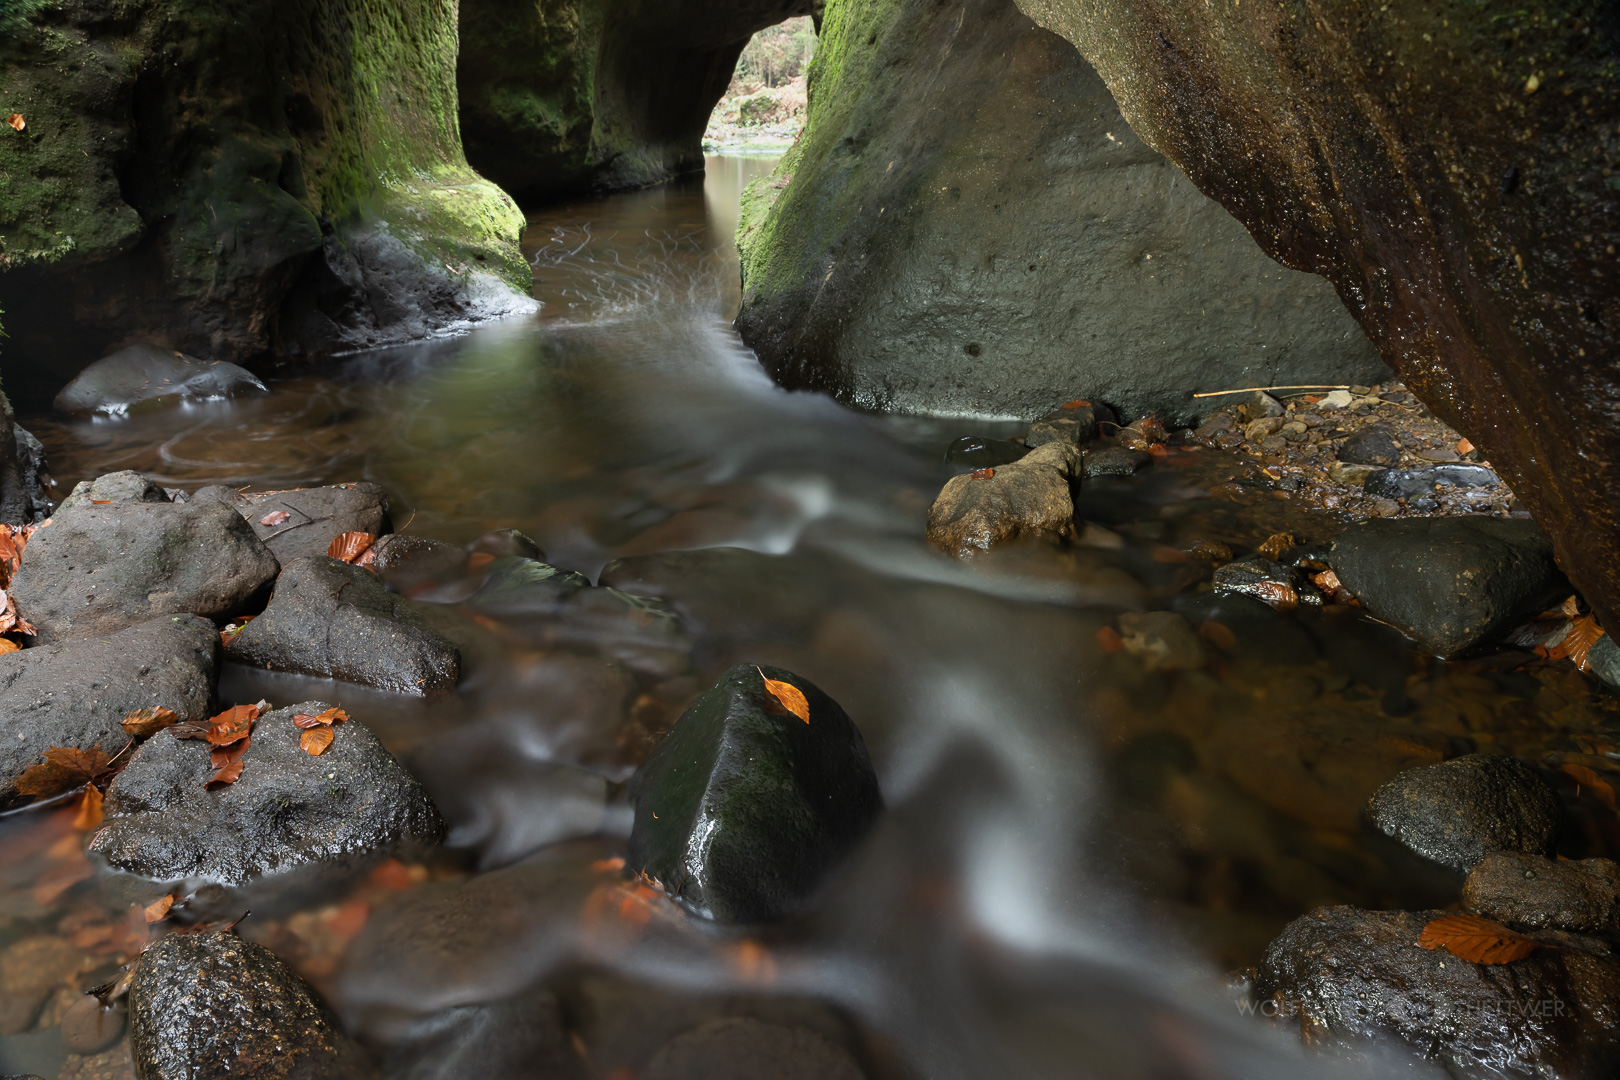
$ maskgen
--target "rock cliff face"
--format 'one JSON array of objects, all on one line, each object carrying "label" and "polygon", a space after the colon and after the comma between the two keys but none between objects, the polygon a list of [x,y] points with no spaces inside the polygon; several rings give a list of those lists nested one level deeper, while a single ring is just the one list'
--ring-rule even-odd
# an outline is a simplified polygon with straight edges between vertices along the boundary
[{"label": "rock cliff face", "polygon": [[1325,281],[1281,266],[1263,253],[1238,223],[1132,132],[1096,73],[1069,44],[1025,18],[1009,0],[832,0],[812,72],[808,127],[776,173],[746,196],[741,233],[745,296],[738,326],[772,375],[788,386],[820,388],[866,408],[1035,416],[1079,395],[1104,401],[1132,417],[1153,409],[1166,419],[1189,421],[1199,412],[1191,393],[1255,385],[1376,381],[1384,366]]},{"label": "rock cliff face", "polygon": [[488,177],[528,201],[567,191],[624,189],[644,186],[703,169],[701,139],[710,114],[727,87],[742,49],[755,32],[792,16],[812,14],[812,0],[463,0],[461,18],[462,51],[458,75],[468,159]]},{"label": "rock cliff face", "polygon": [[86,363],[132,338],[168,344],[211,359],[248,360],[409,340],[464,321],[531,308],[527,268],[516,246],[523,219],[508,196],[468,168],[461,150],[454,78],[457,37],[455,0],[258,0],[222,5],[201,0],[64,0],[8,4],[0,37],[0,114],[20,114],[26,127],[0,129],[0,285],[7,311],[9,385],[20,392],[32,375],[53,389]]},{"label": "rock cliff face", "polygon": [[1609,626],[1620,620],[1620,302],[1620,6],[1573,0],[1528,4],[1483,0],[1465,5],[1433,0],[1378,6],[1347,0],[1290,0],[1254,5],[1196,0],[1018,0],[1023,11],[1075,43],[1098,69],[1138,133],[1243,222],[1266,250],[1290,265],[1327,276],[1385,358],[1439,414],[1487,452],[1554,539],[1560,561]]}]

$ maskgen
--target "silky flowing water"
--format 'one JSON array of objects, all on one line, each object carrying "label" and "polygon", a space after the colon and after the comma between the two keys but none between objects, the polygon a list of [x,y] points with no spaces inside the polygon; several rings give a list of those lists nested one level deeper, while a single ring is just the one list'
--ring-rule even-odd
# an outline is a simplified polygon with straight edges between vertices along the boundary
[{"label": "silky flowing water", "polygon": [[[1291,1077],[1423,1070],[1389,1047],[1360,1062],[1320,1056],[1240,1005],[1226,972],[1251,965],[1286,921],[1322,903],[1409,908],[1452,902],[1457,884],[1371,835],[1358,814],[1370,789],[1400,769],[1495,743],[1562,775],[1577,829],[1568,854],[1609,854],[1617,834],[1611,805],[1561,766],[1614,770],[1615,710],[1583,675],[1517,653],[1449,665],[1419,657],[1392,631],[1346,609],[1235,617],[1207,596],[1207,572],[1173,553],[1202,538],[1248,550],[1276,528],[1326,543],[1339,525],[1294,507],[1235,457],[1177,450],[1138,477],[1088,480],[1080,516],[1100,527],[1083,546],[1023,548],[963,565],[925,546],[922,517],[945,478],[942,448],[959,434],[1012,435],[1016,422],[870,415],[772,385],[729,325],[740,298],[733,235],[741,186],[769,172],[771,159],[710,158],[707,181],[556,207],[531,216],[525,238],[542,314],[458,337],[273,375],[270,394],[77,423],[26,415],[62,483],[133,467],[174,486],[288,487],[367,479],[387,488],[396,529],[457,543],[509,526],[535,537],[552,563],[595,577],[614,559],[672,553],[635,576],[683,612],[678,655],[649,658],[618,626],[517,627],[467,620],[466,679],[457,693],[422,701],[227,666],[221,701],[339,701],[422,777],[453,827],[446,850],[245,900],[255,911],[239,928],[295,965],[378,1054],[413,1045],[446,1009],[556,995],[577,1075],[630,1077],[661,1039],[709,1015],[750,1014],[810,1025],[846,1044],[871,1077]],[[840,702],[865,734],[889,808],[882,824],[802,919],[748,933],[704,927],[620,876],[629,774],[697,692],[733,662],[778,664],[810,678]],[[0,946],[52,934],[71,943],[82,989],[114,969],[148,934],[123,891],[91,875],[65,810],[0,818]],[[1226,628],[1205,670],[1165,674],[1100,646],[1097,634],[1122,608],[1171,607]],[[65,1057],[51,1024],[59,990],[24,1031],[0,1037],[0,1071],[54,1074]],[[423,911],[457,911],[456,932],[443,938]]]}]

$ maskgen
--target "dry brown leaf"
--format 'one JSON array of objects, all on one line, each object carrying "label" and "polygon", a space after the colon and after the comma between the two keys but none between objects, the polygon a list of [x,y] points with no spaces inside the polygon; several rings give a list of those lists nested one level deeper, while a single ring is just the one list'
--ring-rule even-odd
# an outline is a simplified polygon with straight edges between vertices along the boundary
[{"label": "dry brown leaf", "polygon": [[139,738],[149,737],[164,729],[172,726],[178,722],[179,718],[174,712],[164,707],[159,706],[140,709],[132,712],[121,721],[121,727],[126,733]]},{"label": "dry brown leaf", "polygon": [[217,747],[211,751],[210,760],[212,767],[216,770],[220,770],[241,759],[251,744],[251,737],[246,737],[237,742]]},{"label": "dry brown leaf", "polygon": [[307,730],[323,725],[330,725],[347,721],[349,717],[343,709],[336,707],[328,709],[317,715],[307,714],[298,714],[293,717],[293,722],[298,728]]},{"label": "dry brown leaf", "polygon": [[1474,445],[1466,438],[1462,438],[1456,445],[1455,450],[1460,455],[1465,455],[1469,453],[1474,449]]},{"label": "dry brown leaf", "polygon": [[372,533],[356,531],[342,533],[332,541],[327,552],[328,556],[353,564],[372,547],[376,538]]},{"label": "dry brown leaf", "polygon": [[1091,402],[1083,399],[1076,399],[1065,403],[1060,407],[1065,410],[1073,410],[1081,408],[1086,408],[1091,406]]},{"label": "dry brown leaf", "polygon": [[0,637],[0,655],[4,655],[16,652],[21,651],[21,646],[16,642],[8,638]]},{"label": "dry brown leaf", "polygon": [[1523,936],[1494,921],[1470,914],[1448,914],[1435,919],[1425,925],[1417,944],[1426,949],[1442,949],[1467,962],[1487,965],[1506,964],[1522,959],[1538,948],[1553,947]]},{"label": "dry brown leaf", "polygon": [[78,805],[77,813],[73,822],[74,829],[87,832],[99,827],[103,819],[103,796],[100,790],[93,784],[87,784]]},{"label": "dry brown leaf", "polygon": [[231,744],[247,737],[251,732],[252,723],[260,716],[259,705],[238,705],[226,710],[212,718],[212,725],[206,737],[208,743],[218,746]]},{"label": "dry brown leaf", "polygon": [[315,756],[321,755],[334,741],[334,730],[329,726],[322,725],[305,730],[300,737],[300,746],[306,752]]},{"label": "dry brown leaf", "polygon": [[19,133],[26,128],[26,122],[21,113],[12,112],[6,119],[6,123]]},{"label": "dry brown leaf", "polygon": [[44,753],[45,761],[30,767],[18,779],[15,784],[19,794],[31,796],[37,799],[50,798],[92,782],[109,772],[110,758],[98,747],[93,747],[87,752],[72,748],[50,747]]},{"label": "dry brown leaf", "polygon": [[1291,610],[1298,605],[1298,596],[1293,587],[1284,582],[1270,581],[1261,581],[1253,587],[1252,594],[1275,609],[1284,611]]},{"label": "dry brown leaf", "polygon": [[216,771],[215,776],[204,785],[205,790],[214,791],[233,783],[240,777],[243,769],[243,761],[239,759]]},{"label": "dry brown leaf", "polygon": [[176,900],[176,896],[172,893],[166,895],[146,906],[143,910],[143,916],[147,924],[153,924],[167,919]]},{"label": "dry brown leaf", "polygon": [[995,474],[994,468],[977,469],[970,473],[971,478],[976,479],[985,479],[992,478]]},{"label": "dry brown leaf", "polygon": [[1579,615],[1579,598],[1575,595],[1571,595],[1563,602],[1558,610],[1566,617],[1573,619]]},{"label": "dry brown leaf", "polygon": [[1270,536],[1259,546],[1258,551],[1262,556],[1273,561],[1278,561],[1286,550],[1294,546],[1297,541],[1291,533],[1275,533]]},{"label": "dry brown leaf", "polygon": [[764,677],[762,670],[756,666],[756,670],[761,675],[767,695],[767,709],[773,713],[794,715],[802,720],[805,724],[810,724],[810,708],[807,698],[798,688],[787,682]]},{"label": "dry brown leaf", "polygon": [[290,513],[285,510],[277,510],[266,514],[260,519],[260,524],[269,527],[274,527],[283,524],[290,519]]},{"label": "dry brown leaf", "polygon": [[1600,777],[1592,768],[1580,764],[1566,763],[1560,766],[1561,771],[1578,782],[1581,788],[1590,790],[1594,796],[1611,810],[1616,810],[1615,793],[1611,784]]},{"label": "dry brown leaf", "polygon": [[1589,651],[1605,633],[1592,615],[1574,617],[1570,629],[1552,652],[1558,656],[1564,656],[1573,661],[1579,670],[1586,670],[1589,665]]}]

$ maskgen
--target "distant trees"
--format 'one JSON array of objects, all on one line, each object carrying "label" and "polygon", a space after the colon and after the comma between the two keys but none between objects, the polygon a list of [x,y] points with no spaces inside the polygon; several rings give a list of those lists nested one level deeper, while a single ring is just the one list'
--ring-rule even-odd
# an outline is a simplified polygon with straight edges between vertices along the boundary
[{"label": "distant trees", "polygon": [[736,93],[743,85],[762,84],[767,88],[775,88],[791,81],[801,74],[814,55],[817,42],[812,19],[808,17],[797,17],[756,33],[741,54],[734,75],[731,92]]}]

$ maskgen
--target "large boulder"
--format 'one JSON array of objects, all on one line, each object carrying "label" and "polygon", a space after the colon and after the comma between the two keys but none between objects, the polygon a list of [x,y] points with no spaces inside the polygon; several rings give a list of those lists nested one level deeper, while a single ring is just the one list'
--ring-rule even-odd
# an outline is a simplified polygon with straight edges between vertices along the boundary
[{"label": "large boulder", "polygon": [[239,614],[257,602],[280,568],[276,559],[237,512],[213,500],[180,503],[131,500],[111,502],[82,501],[67,505],[30,539],[10,591],[20,613],[35,626],[42,641],[111,633],[159,615],[187,613],[217,619]]},{"label": "large boulder", "polygon": [[413,602],[388,591],[371,571],[324,556],[294,560],[280,573],[270,605],[231,641],[227,651],[230,658],[271,670],[332,678],[416,696],[453,688],[460,677],[459,651],[415,611]]},{"label": "large boulder", "polygon": [[[725,922],[761,922],[779,918],[803,904],[835,863],[850,851],[882,810],[882,797],[860,733],[838,704],[806,679],[777,668],[743,664],[730,669],[688,708],[631,783],[635,812],[626,865],[661,882],[667,892],[692,911]],[[808,704],[808,720],[787,710],[765,685],[765,679],[787,682]]]},{"label": "large boulder", "polygon": [[70,414],[83,413],[127,414],[132,407],[174,400],[221,398],[241,393],[267,393],[264,383],[241,366],[221,361],[203,361],[179,352],[137,343],[90,364],[57,394],[53,404],[57,411]]},{"label": "large boulder", "polygon": [[821,389],[865,408],[1039,416],[1065,400],[1064,388],[1078,386],[1132,418],[1153,409],[1168,421],[1188,422],[1208,410],[1190,396],[1197,391],[1278,384],[1376,382],[1386,369],[1325,282],[1274,263],[1229,215],[1133,133],[1102,81],[1073,47],[1020,14],[1012,0],[894,0],[878,3],[832,0],[812,71],[806,129],[772,175],[746,194],[740,232],[745,292],[737,327],[771,374],[784,385]]},{"label": "large boulder", "polygon": [[111,20],[96,0],[8,6],[0,48],[7,105],[26,119],[0,146],[0,292],[4,292],[11,390],[47,401],[77,369],[133,339],[181,349],[207,360],[255,361],[416,339],[483,319],[534,310],[530,272],[517,243],[524,219],[510,198],[471,169],[463,156],[456,115],[456,6],[417,0],[250,0],[227,10],[205,0],[132,0]]},{"label": "large boulder", "polygon": [[139,1080],[186,1080],[207,1075],[245,1080],[363,1080],[376,1072],[364,1054],[346,1038],[339,1022],[298,975],[264,947],[225,931],[166,935],[141,954],[139,970],[130,988],[130,1048]]},{"label": "large boulder", "polygon": [[49,476],[44,448],[36,437],[16,423],[10,400],[4,393],[0,393],[0,523],[16,525],[34,523],[44,519],[51,511],[50,487],[54,483]]},{"label": "large boulder", "polygon": [[160,882],[191,880],[236,885],[319,862],[359,863],[387,854],[437,843],[444,835],[444,823],[420,784],[393,758],[366,726],[353,720],[336,724],[330,746],[318,756],[305,752],[294,716],[319,714],[332,707],[326,702],[307,702],[266,713],[254,722],[238,780],[211,791],[205,788],[215,775],[207,742],[158,734],[141,745],[109,787],[104,801],[105,823],[91,838],[89,850],[115,868]]},{"label": "large boulder", "polygon": [[191,616],[169,616],[143,623],[110,635],[81,638],[0,656],[0,810],[21,802],[14,784],[24,770],[42,761],[45,750],[53,746],[88,751],[97,746],[111,758],[130,742],[119,722],[136,709],[164,706],[184,719],[208,716],[219,650],[219,636],[211,622]]},{"label": "large boulder", "polygon": [[1464,11],[1438,0],[1378,7],[1351,0],[1288,0],[1260,7],[1193,0],[1018,0],[1024,11],[1073,42],[1098,69],[1140,135],[1241,220],[1266,250],[1292,267],[1326,275],[1391,366],[1443,419],[1478,445],[1553,537],[1560,561],[1608,624],[1620,625],[1620,424],[1612,404],[1620,392],[1620,295],[1614,279],[1620,192],[1612,175],[1620,113],[1620,83],[1613,76],[1620,26],[1612,5],[1566,0],[1532,6],[1508,0],[1483,0]]}]

